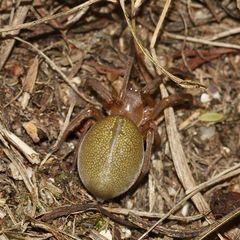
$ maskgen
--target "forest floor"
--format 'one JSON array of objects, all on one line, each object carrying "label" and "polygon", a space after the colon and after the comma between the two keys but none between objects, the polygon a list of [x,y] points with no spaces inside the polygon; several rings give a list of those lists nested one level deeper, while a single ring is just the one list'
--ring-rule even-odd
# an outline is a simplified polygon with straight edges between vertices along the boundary
[{"label": "forest floor", "polygon": [[[86,1],[48,0],[0,0],[0,202],[0,240],[17,239],[98,239],[102,240],[119,239],[240,239],[239,221],[240,207],[240,14],[240,0],[215,1],[203,0],[158,1],[90,0]],[[89,107],[96,109],[106,116],[110,113],[108,107],[113,106],[112,100],[121,94],[127,81],[126,89],[134,88],[141,92],[145,109],[149,110],[161,108],[163,103],[173,105],[158,113],[150,122],[157,127],[151,155],[150,169],[142,181],[121,196],[101,203],[83,186],[76,168],[76,154],[80,139],[86,129],[85,124],[96,124],[91,115],[66,136],[58,149],[54,149],[64,130],[72,119]],[[127,103],[127,98],[125,94],[120,100]],[[132,110],[131,116],[139,114]]]}]

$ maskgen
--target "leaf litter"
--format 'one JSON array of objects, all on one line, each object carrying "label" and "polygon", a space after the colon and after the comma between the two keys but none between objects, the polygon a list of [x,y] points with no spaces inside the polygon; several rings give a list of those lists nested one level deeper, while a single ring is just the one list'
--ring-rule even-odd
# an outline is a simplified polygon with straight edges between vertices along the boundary
[{"label": "leaf litter", "polygon": [[[1,107],[0,128],[0,239],[238,239],[240,235],[239,226],[239,179],[240,118],[239,71],[240,65],[239,50],[240,34],[239,21],[240,11],[238,1],[169,1],[111,1],[91,0],[81,3],[77,1],[56,1],[48,0],[18,1],[2,0],[0,4],[0,81],[0,103]],[[154,144],[150,173],[134,190],[119,198],[105,203],[99,203],[86,191],[81,183],[74,165],[75,152],[82,130],[73,132],[62,145],[58,152],[52,151],[54,145],[71,118],[91,103],[101,110],[101,104],[97,95],[92,89],[97,79],[109,89],[113,86],[115,91],[119,90],[125,73],[127,58],[135,55],[130,83],[152,91],[152,100],[156,101],[165,96],[181,92],[190,93],[194,99],[192,104],[166,109],[164,113],[156,122],[161,141]]]}]

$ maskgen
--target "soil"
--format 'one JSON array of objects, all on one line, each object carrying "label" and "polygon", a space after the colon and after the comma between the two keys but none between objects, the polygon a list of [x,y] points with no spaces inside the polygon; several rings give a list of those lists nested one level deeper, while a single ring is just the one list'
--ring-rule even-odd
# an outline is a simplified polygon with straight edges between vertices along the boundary
[{"label": "soil", "polygon": [[[198,0],[186,1],[137,1],[127,2],[94,0],[82,1],[26,0],[22,1],[0,0],[0,144],[0,239],[180,239],[239,239],[240,191],[240,72],[240,1],[218,1]],[[83,185],[76,169],[76,155],[80,139],[96,121],[90,117],[75,125],[66,137],[61,138],[62,132],[74,118],[90,107],[107,116],[113,100],[121,93],[125,80],[129,81],[126,89],[133,88],[141,92],[145,109],[161,108],[162,98],[169,100],[171,107],[159,112],[151,122],[155,126],[155,138],[151,154],[150,169],[144,178],[125,194],[104,202],[98,201]],[[159,222],[150,232],[146,233],[158,220]],[[196,188],[194,197],[188,195]],[[179,96],[179,98],[164,98],[168,96]],[[172,211],[165,220],[160,219]],[[53,147],[61,140],[58,149]],[[132,110],[131,116],[138,114]]]}]

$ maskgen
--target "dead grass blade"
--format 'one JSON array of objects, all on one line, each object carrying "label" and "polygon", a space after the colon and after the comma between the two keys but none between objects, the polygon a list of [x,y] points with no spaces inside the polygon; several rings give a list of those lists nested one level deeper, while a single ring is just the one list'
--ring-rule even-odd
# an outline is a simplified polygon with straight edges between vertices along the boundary
[{"label": "dead grass blade", "polygon": [[3,150],[6,155],[11,161],[22,177],[24,183],[29,192],[30,192],[32,201],[32,210],[30,215],[33,216],[35,216],[36,208],[37,206],[41,206],[40,205],[38,198],[38,190],[37,186],[33,182],[29,176],[28,172],[27,174],[27,169],[23,163],[23,159],[21,155],[17,152],[17,150],[12,147],[13,148],[3,148]]},{"label": "dead grass blade", "polygon": [[32,218],[29,218],[29,220],[31,224],[34,228],[38,228],[50,233],[58,240],[67,240],[72,239],[76,240],[80,240],[82,239],[74,235],[68,233],[55,227],[55,226],[51,224],[51,225],[37,220]]},{"label": "dead grass blade", "polygon": [[103,0],[89,0],[65,12],[61,12],[53,15],[52,16],[48,16],[44,18],[42,18],[38,20],[26,23],[13,26],[11,26],[0,29],[0,33],[13,31],[14,30],[25,29],[30,28],[34,26],[38,25],[42,23],[45,23],[52,20],[62,17],[70,15],[77,12],[82,9],[88,7],[93,4],[99,2]]},{"label": "dead grass blade", "polygon": [[[189,167],[187,161],[180,139],[180,137],[177,129],[175,116],[172,108],[169,108],[164,111],[167,131],[172,157],[177,174],[185,190],[191,189],[192,188],[196,186],[196,184]],[[204,198],[201,194],[196,194],[192,199],[193,201],[200,213],[205,213],[210,211],[210,209],[207,203]],[[166,89],[163,84],[161,84],[160,89],[161,89],[162,97],[167,97],[168,95]]]},{"label": "dead grass blade", "polygon": [[157,39],[159,33],[165,18],[168,10],[170,6],[171,2],[171,0],[167,0],[164,6],[164,8],[159,18],[159,20],[154,31],[151,41],[150,45],[150,49],[153,49],[156,43]]},{"label": "dead grass blade", "polygon": [[127,13],[126,10],[125,6],[125,2],[124,0],[120,0],[120,4],[124,14],[126,21],[134,39],[137,44],[139,48],[143,53],[148,60],[153,63],[156,68],[162,73],[179,85],[185,88],[201,88],[205,89],[206,87],[203,85],[199,83],[194,82],[190,80],[183,80],[175,76],[169,72],[159,64],[159,62],[155,60],[149,51],[144,47],[143,46],[141,42],[137,36],[136,32],[134,30]]},{"label": "dead grass blade", "polygon": [[35,58],[32,63],[29,69],[26,77],[23,82],[23,96],[21,101],[21,105],[24,110],[27,106],[31,97],[31,95],[33,92],[33,91],[37,77],[38,72],[39,62],[38,57],[35,57]]},{"label": "dead grass blade", "polygon": [[[0,51],[0,70],[1,70],[9,56],[15,43],[15,39],[7,39],[2,42],[2,45]],[[27,15],[29,8],[29,6],[19,6],[17,10],[16,11],[12,24],[13,25],[19,24],[23,23]],[[11,32],[12,35],[16,35],[18,34],[20,30],[19,29],[15,29],[13,32]]]},{"label": "dead grass blade", "polygon": [[202,235],[194,239],[195,240],[202,240],[209,236],[211,234],[215,232],[221,228],[223,226],[228,223],[235,218],[239,216],[240,216],[240,208],[238,208],[232,212],[221,219],[217,221],[209,227],[211,228],[209,229],[208,229],[201,234]]},{"label": "dead grass blade", "polygon": [[223,32],[217,33],[213,36],[208,39],[208,40],[213,41],[217,39],[224,38],[232,35],[239,34],[240,32],[240,27],[236,27],[236,28],[229,29]]},{"label": "dead grass blade", "polygon": [[16,135],[9,131],[0,123],[0,139],[3,143],[4,140],[4,145],[7,147],[9,147],[8,142],[10,143],[18,149],[28,160],[30,162],[33,164],[38,164],[40,163],[39,154],[35,151],[28,145],[24,142],[18,137]]},{"label": "dead grass blade", "polygon": [[166,32],[163,34],[167,37],[174,39],[186,41],[196,43],[203,44],[211,46],[221,47],[228,48],[236,49],[240,50],[240,45],[228,43],[213,41],[208,40],[199,38],[189,37],[176,34],[173,34],[171,33]]}]

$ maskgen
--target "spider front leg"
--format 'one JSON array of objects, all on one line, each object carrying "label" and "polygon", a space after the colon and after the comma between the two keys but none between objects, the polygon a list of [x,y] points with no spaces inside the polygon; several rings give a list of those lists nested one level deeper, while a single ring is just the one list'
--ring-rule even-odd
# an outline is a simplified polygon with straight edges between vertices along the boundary
[{"label": "spider front leg", "polygon": [[[104,100],[104,102],[107,106],[111,104],[113,102],[113,98],[111,94],[105,86],[100,82],[96,79],[91,77],[88,77],[86,82],[92,89],[93,90]],[[106,108],[105,106],[104,108]]]},{"label": "spider front leg", "polygon": [[180,104],[187,103],[185,102],[190,103],[188,102],[192,103],[193,102],[193,98],[191,94],[185,93],[178,93],[169,96],[162,99],[157,103],[153,109],[151,117],[154,120],[160,116],[160,115],[166,108],[175,106]]},{"label": "spider front leg", "polygon": [[[67,137],[69,133],[76,129],[77,127],[81,125],[84,120],[91,119],[95,119],[93,120],[97,121],[101,120],[104,117],[102,113],[97,109],[92,107],[85,109],[75,116],[76,117],[72,120],[64,131],[60,139],[56,142],[52,148],[52,150],[53,152],[58,150]],[[87,133],[86,132],[93,124],[94,123],[89,124],[89,121],[85,123],[85,124],[83,127],[83,133]]]}]

